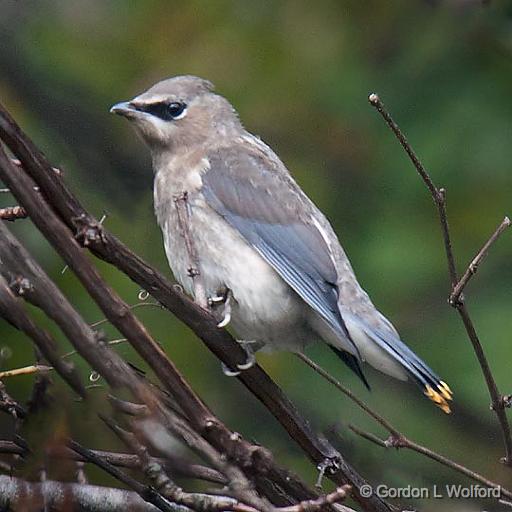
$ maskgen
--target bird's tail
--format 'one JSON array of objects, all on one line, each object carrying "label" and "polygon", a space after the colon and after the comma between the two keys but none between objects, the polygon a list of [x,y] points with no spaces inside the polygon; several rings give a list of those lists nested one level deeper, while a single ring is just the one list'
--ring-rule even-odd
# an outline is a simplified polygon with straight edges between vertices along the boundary
[{"label": "bird's tail", "polygon": [[410,349],[398,338],[391,338],[378,332],[372,338],[379,343],[379,345],[403,367],[415,383],[423,390],[424,394],[448,415],[451,411],[449,402],[452,401],[452,392],[449,386],[442,380]]},{"label": "bird's tail", "polygon": [[[356,323],[358,330],[363,332],[372,341],[393,361],[399,365],[404,371],[423,391],[425,395],[447,414],[451,413],[450,404],[452,400],[452,392],[449,386],[442,380],[410,349],[402,342],[392,327],[390,329],[378,330],[370,327],[366,324],[358,319],[352,317],[348,324],[353,328]],[[364,359],[364,347],[361,352]],[[368,360],[370,364],[373,362]]]}]

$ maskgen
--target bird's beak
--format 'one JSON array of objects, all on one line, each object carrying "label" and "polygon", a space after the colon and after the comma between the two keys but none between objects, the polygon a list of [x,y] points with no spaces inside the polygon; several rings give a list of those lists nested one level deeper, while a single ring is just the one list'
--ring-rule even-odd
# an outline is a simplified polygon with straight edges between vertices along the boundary
[{"label": "bird's beak", "polygon": [[131,102],[121,102],[116,104],[111,107],[110,112],[111,113],[119,115],[126,117],[130,117],[134,116],[137,112],[137,110]]}]

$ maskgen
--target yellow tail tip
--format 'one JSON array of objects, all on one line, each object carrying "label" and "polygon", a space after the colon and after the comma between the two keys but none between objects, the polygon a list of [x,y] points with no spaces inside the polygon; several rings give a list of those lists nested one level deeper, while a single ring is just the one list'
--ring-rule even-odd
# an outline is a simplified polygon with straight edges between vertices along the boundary
[{"label": "yellow tail tip", "polygon": [[444,382],[440,381],[435,391],[430,385],[426,385],[425,388],[424,394],[438,406],[442,410],[447,414],[451,414],[450,404],[447,402],[452,400],[452,392],[448,385]]}]

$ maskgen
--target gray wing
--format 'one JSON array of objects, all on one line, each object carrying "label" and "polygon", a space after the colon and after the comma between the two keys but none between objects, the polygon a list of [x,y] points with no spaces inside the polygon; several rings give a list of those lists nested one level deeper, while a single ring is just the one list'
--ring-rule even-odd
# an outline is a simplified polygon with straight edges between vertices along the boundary
[{"label": "gray wing", "polygon": [[208,204],[242,235],[277,272],[290,287],[329,324],[331,328],[349,342],[355,354],[359,355],[357,348],[350,337],[338,307],[337,273],[331,257],[330,250],[318,229],[312,224],[311,215],[314,211],[313,205],[301,192],[295,182],[278,167],[282,164],[273,161],[268,155],[237,147],[220,149],[209,154],[210,169],[203,175],[203,193]]}]

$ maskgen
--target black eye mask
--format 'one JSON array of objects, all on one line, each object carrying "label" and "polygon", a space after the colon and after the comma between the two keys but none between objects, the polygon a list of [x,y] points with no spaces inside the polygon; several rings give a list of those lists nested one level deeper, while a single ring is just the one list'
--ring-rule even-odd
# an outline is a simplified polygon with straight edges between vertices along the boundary
[{"label": "black eye mask", "polygon": [[187,106],[184,102],[159,102],[150,104],[136,106],[137,110],[148,113],[157,117],[165,121],[171,121],[177,118],[183,113]]}]

